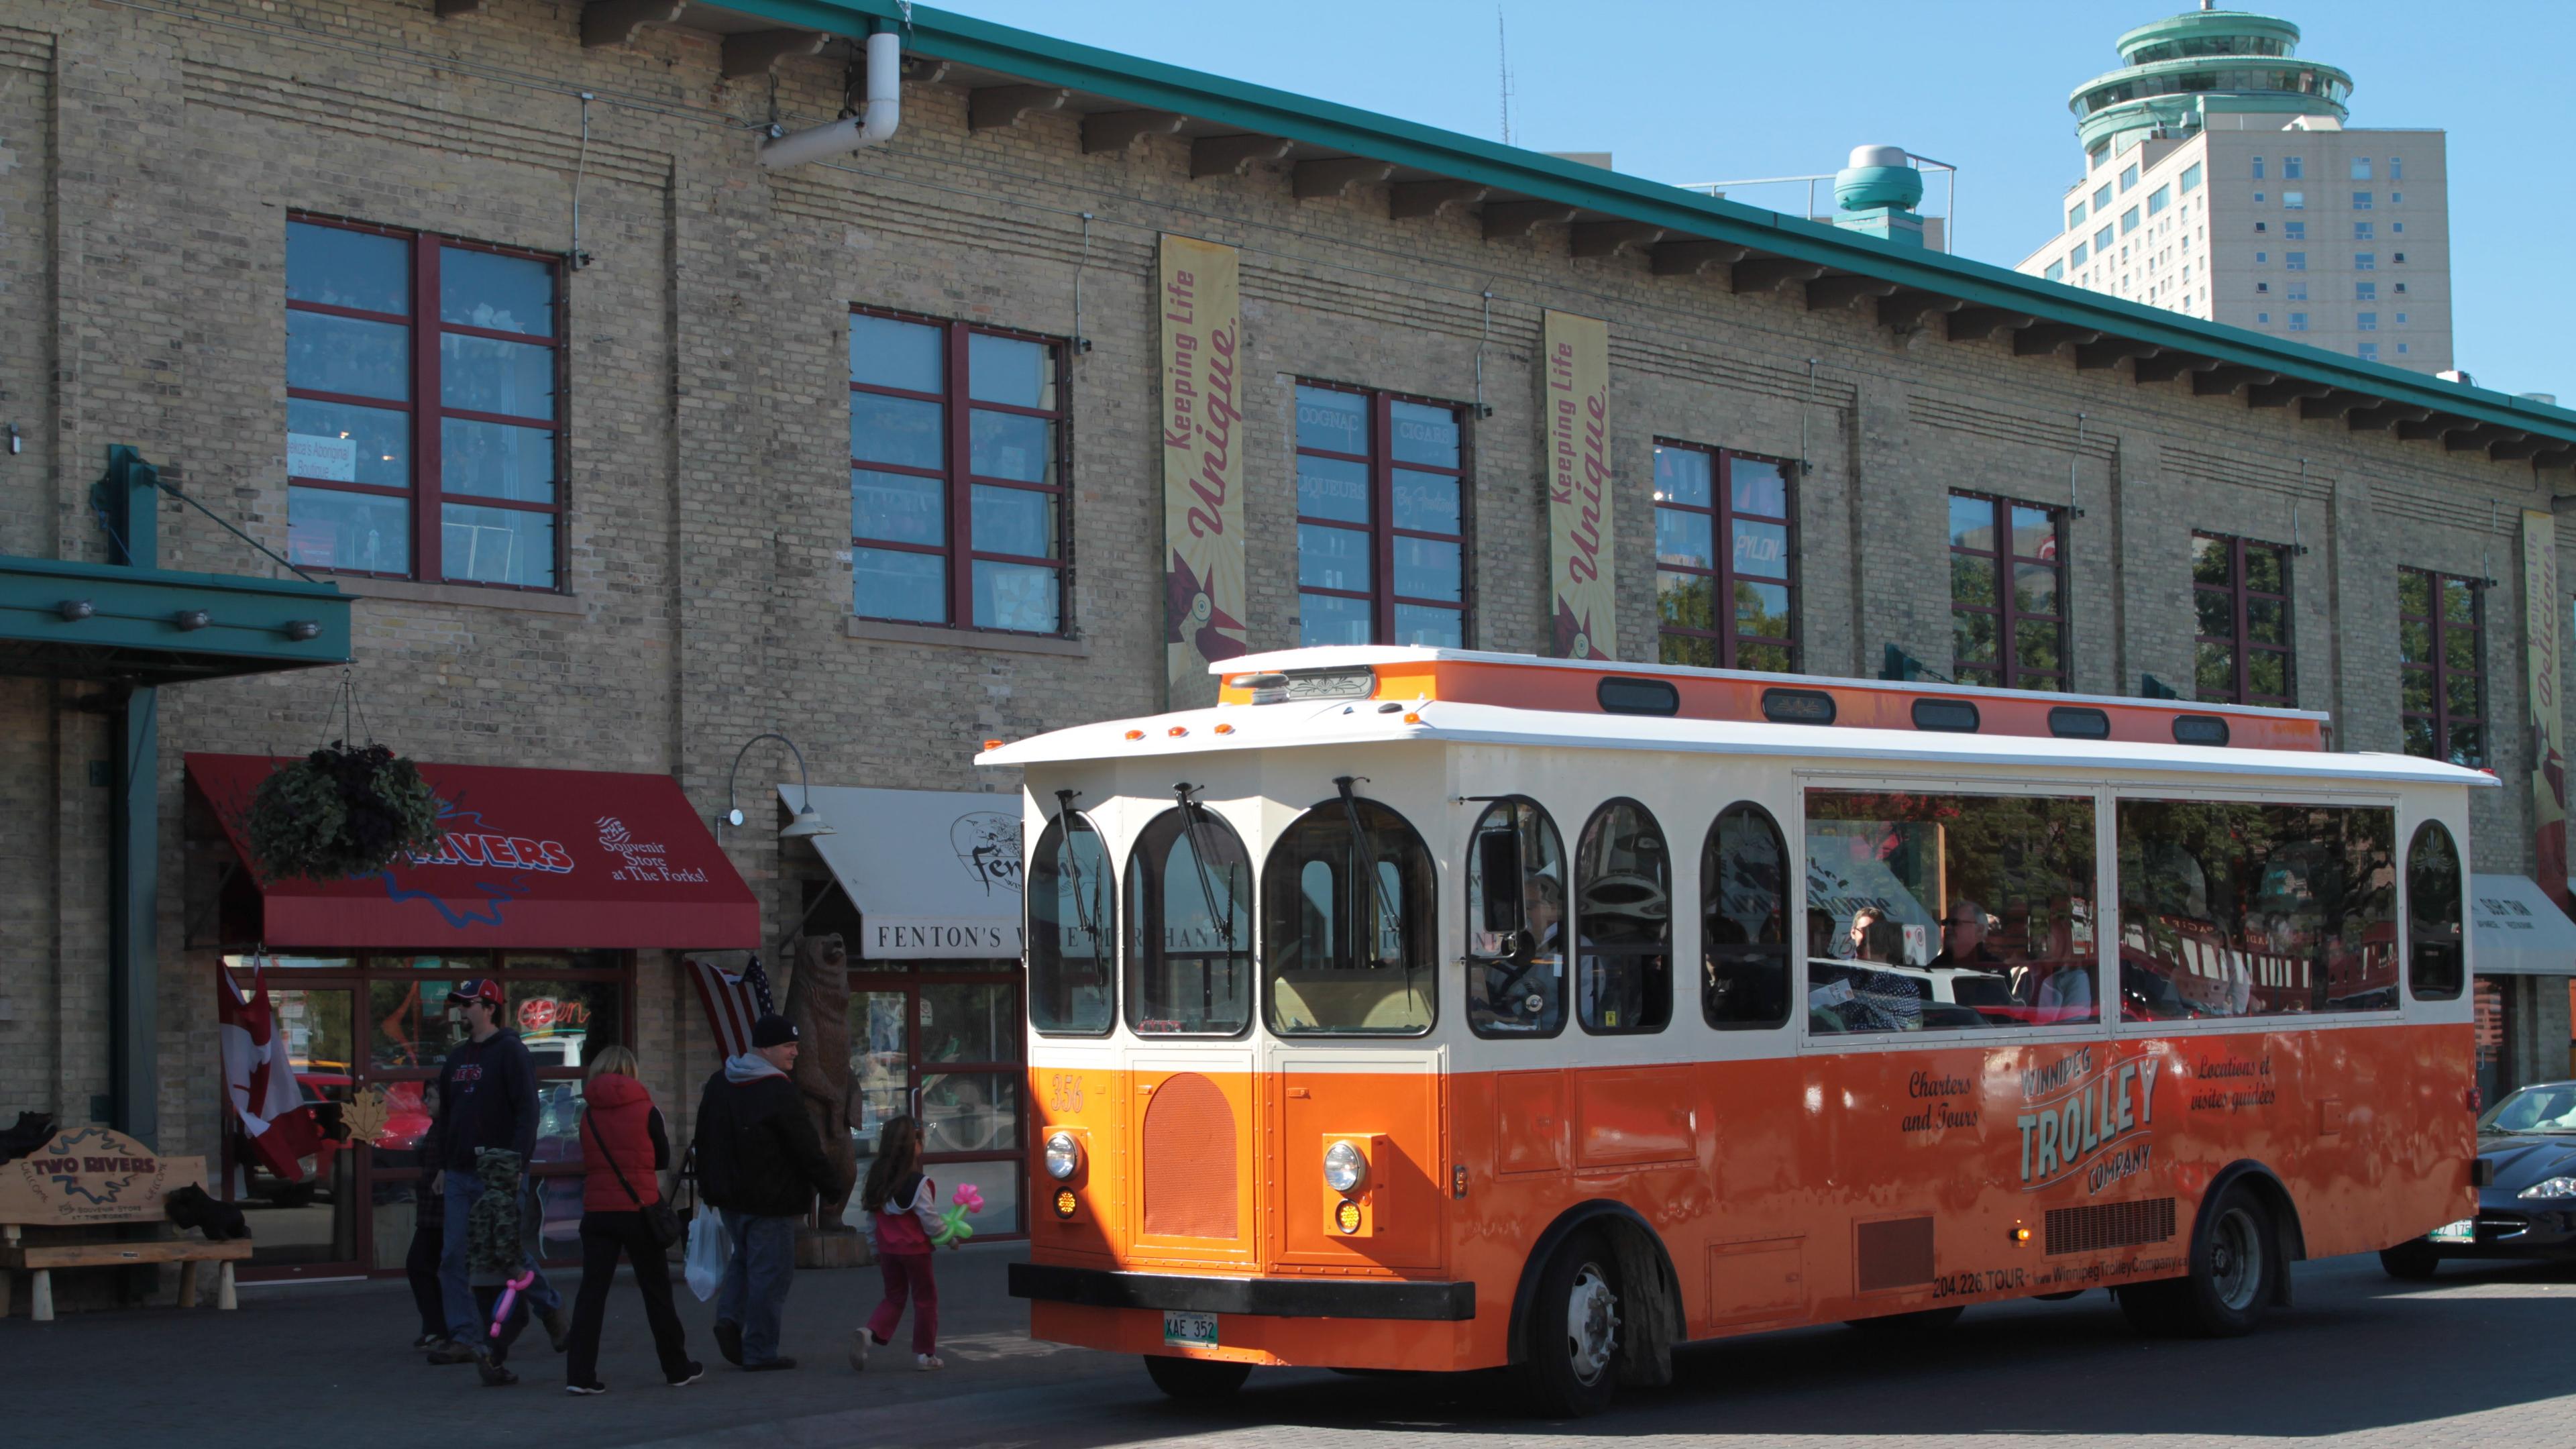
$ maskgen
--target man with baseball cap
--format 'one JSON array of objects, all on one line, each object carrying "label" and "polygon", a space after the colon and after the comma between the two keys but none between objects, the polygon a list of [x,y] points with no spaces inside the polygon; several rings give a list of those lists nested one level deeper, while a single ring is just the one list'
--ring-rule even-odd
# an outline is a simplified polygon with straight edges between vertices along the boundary
[{"label": "man with baseball cap", "polygon": [[[448,1047],[439,1077],[441,1170],[446,1226],[438,1277],[450,1341],[431,1348],[431,1363],[477,1362],[479,1348],[488,1353],[480,1309],[468,1281],[467,1224],[471,1209],[484,1190],[476,1159],[487,1150],[517,1153],[524,1219],[533,1223],[538,1206],[524,1172],[534,1150],[540,1106],[532,1056],[517,1034],[501,1027],[507,996],[500,980],[488,977],[463,981],[449,990],[448,1011],[462,1016],[468,1039]],[[541,1271],[523,1298],[544,1325],[555,1349],[562,1352],[569,1329],[560,1296]],[[486,1373],[489,1381],[506,1382],[509,1376]]]},{"label": "man with baseball cap", "polygon": [[800,1048],[794,1023],[770,1013],[754,1023],[750,1050],[733,1056],[708,1080],[697,1112],[695,1146],[700,1194],[708,1205],[719,1210],[733,1250],[716,1298],[715,1341],[725,1358],[748,1372],[793,1369],[796,1360],[778,1354],[785,1298],[793,1278],[796,1228],[818,1195],[829,1201],[845,1198],[852,1187],[825,1158],[815,1124],[790,1076]]}]

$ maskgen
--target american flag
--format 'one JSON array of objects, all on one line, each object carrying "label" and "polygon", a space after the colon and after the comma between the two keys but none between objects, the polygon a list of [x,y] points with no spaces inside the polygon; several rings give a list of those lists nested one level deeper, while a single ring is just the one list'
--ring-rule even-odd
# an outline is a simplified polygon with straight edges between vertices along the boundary
[{"label": "american flag", "polygon": [[688,957],[693,978],[714,1030],[722,1056],[729,1058],[750,1050],[753,1024],[762,1016],[776,1011],[771,986],[756,952],[738,974],[728,972],[707,958]]}]

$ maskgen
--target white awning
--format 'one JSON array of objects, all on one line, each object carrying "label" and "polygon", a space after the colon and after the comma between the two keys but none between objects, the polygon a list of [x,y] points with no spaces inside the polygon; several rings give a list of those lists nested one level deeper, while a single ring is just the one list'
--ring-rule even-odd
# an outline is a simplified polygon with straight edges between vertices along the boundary
[{"label": "white awning", "polygon": [[2472,969],[2479,976],[2525,975],[2576,976],[2576,924],[2547,897],[2537,882],[2518,874],[2479,874],[2471,876],[2470,920],[2473,928]]},{"label": "white awning", "polygon": [[[864,959],[1017,958],[1022,952],[1022,821],[1018,794],[814,787],[810,802],[836,833],[813,838],[813,843],[863,917],[863,939],[850,944],[854,955]],[[792,812],[804,799],[795,784],[780,784],[778,797]]]}]

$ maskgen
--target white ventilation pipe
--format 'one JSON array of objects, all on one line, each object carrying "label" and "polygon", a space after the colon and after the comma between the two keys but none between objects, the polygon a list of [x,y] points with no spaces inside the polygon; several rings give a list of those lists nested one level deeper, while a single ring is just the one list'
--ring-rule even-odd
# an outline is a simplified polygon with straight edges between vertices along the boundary
[{"label": "white ventilation pipe", "polygon": [[866,98],[859,114],[827,125],[768,138],[757,147],[756,159],[761,168],[778,169],[826,159],[882,143],[896,131],[900,117],[900,36],[888,28],[868,35],[865,44],[865,76]]}]

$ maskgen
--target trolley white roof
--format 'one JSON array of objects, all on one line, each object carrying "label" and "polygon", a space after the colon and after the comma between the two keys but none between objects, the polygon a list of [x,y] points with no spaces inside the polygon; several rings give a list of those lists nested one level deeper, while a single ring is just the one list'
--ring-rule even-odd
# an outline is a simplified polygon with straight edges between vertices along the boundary
[{"label": "trolley white roof", "polygon": [[[1943,766],[2032,766],[2087,771],[2255,776],[2346,784],[2495,786],[2495,776],[2437,761],[2396,754],[2302,751],[1966,734],[1554,711],[1439,700],[1407,702],[1372,699],[1219,706],[1071,727],[989,749],[976,756],[978,765],[1022,766],[1409,741],[1768,757],[1844,763]],[[1300,651],[1300,667],[1322,666],[1321,651]]]}]

